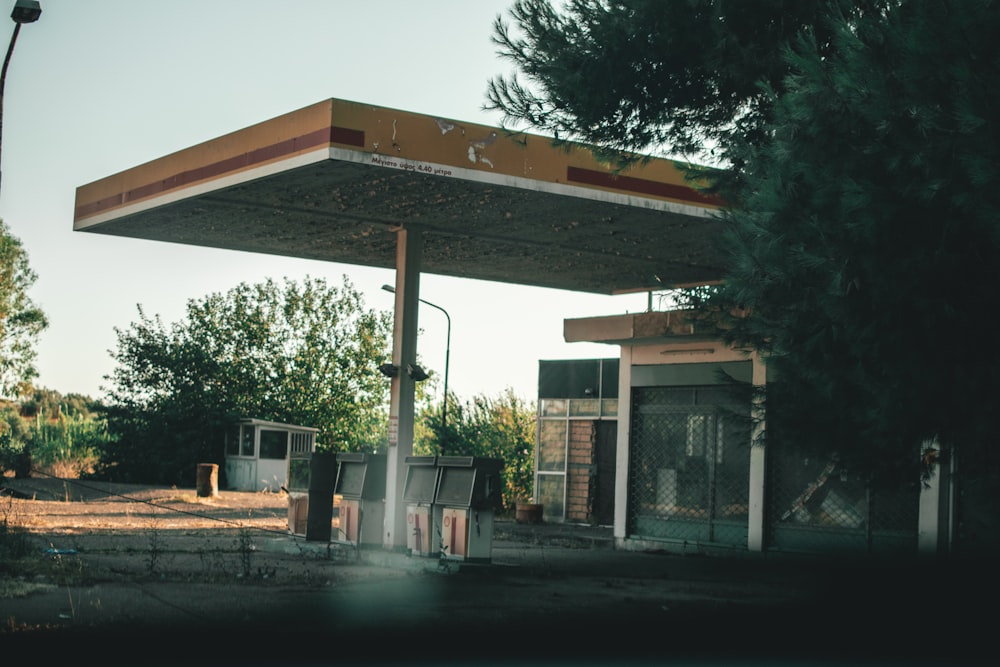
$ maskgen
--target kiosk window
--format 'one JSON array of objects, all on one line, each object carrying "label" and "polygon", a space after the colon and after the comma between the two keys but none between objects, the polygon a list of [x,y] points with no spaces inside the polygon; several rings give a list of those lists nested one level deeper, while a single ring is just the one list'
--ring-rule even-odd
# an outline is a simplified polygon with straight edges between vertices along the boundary
[{"label": "kiosk window", "polygon": [[254,456],[254,428],[249,426],[245,426],[241,428],[240,447],[240,456]]},{"label": "kiosk window", "polygon": [[260,459],[285,459],[287,454],[288,436],[286,431],[261,430],[260,435]]},{"label": "kiosk window", "polygon": [[228,429],[226,437],[226,454],[230,456],[239,456],[240,438],[241,429],[238,425]]},{"label": "kiosk window", "polygon": [[310,460],[306,458],[292,458],[289,463],[289,474],[288,489],[292,490],[303,491],[309,489],[310,473]]}]

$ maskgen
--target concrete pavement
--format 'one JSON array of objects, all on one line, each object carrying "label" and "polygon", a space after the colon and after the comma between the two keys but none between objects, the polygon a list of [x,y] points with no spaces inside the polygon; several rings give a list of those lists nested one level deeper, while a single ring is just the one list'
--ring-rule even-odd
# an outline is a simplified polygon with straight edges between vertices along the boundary
[{"label": "concrete pavement", "polygon": [[[226,585],[143,582],[101,583],[98,593],[105,610],[131,614],[142,623],[43,630],[20,636],[0,633],[0,651],[35,661],[159,665],[436,665],[685,665],[936,665],[995,664],[992,641],[996,616],[989,611],[998,591],[996,575],[981,563],[851,562],[836,559],[685,556],[658,549],[642,552],[615,549],[609,527],[519,523],[497,520],[490,563],[447,562],[372,549],[332,554],[350,575],[327,587]],[[324,550],[330,546],[289,536],[259,541],[262,550]]]}]

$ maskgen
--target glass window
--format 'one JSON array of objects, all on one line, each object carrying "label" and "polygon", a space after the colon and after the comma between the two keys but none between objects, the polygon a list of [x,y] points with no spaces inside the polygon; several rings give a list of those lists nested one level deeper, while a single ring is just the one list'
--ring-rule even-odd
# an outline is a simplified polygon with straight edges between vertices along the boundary
[{"label": "glass window", "polygon": [[556,471],[560,472],[565,471],[568,422],[561,419],[542,419],[541,421],[538,451],[537,469],[541,471]]},{"label": "glass window", "polygon": [[543,505],[543,518],[561,521],[564,517],[565,475],[537,475],[537,502]]},{"label": "glass window", "polygon": [[289,461],[288,490],[304,491],[308,490],[310,477],[310,460],[307,458],[294,458]]},{"label": "glass window", "polygon": [[567,412],[568,400],[564,399],[541,399],[541,413],[543,417],[566,416]]},{"label": "glass window", "polygon": [[582,416],[597,417],[600,413],[600,403],[599,399],[572,399],[570,402],[570,417],[584,417]]},{"label": "glass window", "polygon": [[286,459],[288,441],[288,433],[285,431],[267,430],[262,429],[260,433],[260,453],[259,458],[264,459]]},{"label": "glass window", "polygon": [[235,425],[228,429],[226,435],[226,456],[235,456],[239,455],[240,439],[240,429],[239,425]]},{"label": "glass window", "polygon": [[602,416],[609,417],[618,417],[618,399],[602,399]]},{"label": "glass window", "polygon": [[254,435],[255,429],[253,426],[245,425],[240,427],[241,434],[240,447],[240,456],[254,456]]}]

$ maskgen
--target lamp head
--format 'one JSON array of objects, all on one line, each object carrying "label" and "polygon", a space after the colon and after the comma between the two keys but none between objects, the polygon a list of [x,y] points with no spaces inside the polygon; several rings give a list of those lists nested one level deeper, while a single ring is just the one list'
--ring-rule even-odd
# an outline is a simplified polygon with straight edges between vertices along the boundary
[{"label": "lamp head", "polygon": [[37,21],[41,13],[40,3],[36,0],[16,0],[14,7],[11,14],[11,18],[17,23],[21,24],[26,23],[31,23]]},{"label": "lamp head", "polygon": [[407,375],[416,382],[420,382],[426,380],[429,376],[419,365],[413,364],[407,364]]},{"label": "lamp head", "polygon": [[399,373],[399,367],[395,365],[390,363],[386,363],[379,366],[379,371],[385,376],[391,378],[397,377]]}]

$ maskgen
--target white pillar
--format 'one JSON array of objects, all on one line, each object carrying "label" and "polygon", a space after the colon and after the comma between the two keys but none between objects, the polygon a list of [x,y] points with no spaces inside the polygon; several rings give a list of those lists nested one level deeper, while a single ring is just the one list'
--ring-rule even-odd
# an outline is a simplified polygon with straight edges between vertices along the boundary
[{"label": "white pillar", "polygon": [[413,454],[414,402],[415,382],[407,375],[407,364],[416,364],[417,321],[420,271],[422,256],[422,234],[418,231],[403,229],[397,232],[395,300],[392,363],[400,370],[391,382],[390,415],[390,433],[387,456],[385,511],[383,543],[385,549],[404,551],[407,545],[406,524],[406,508],[402,505],[406,471],[405,459]]},{"label": "white pillar", "polygon": [[754,352],[751,357],[752,365],[753,402],[751,407],[752,423],[750,450],[750,465],[748,485],[749,489],[748,506],[748,551],[759,552],[764,549],[766,523],[765,508],[766,472],[766,448],[754,444],[760,431],[764,428],[765,414],[765,407],[760,401],[760,394],[766,386],[766,367],[758,353]]},{"label": "white pillar", "polygon": [[615,476],[615,498],[613,535],[616,540],[623,540],[626,536],[628,500],[628,478],[630,451],[631,395],[632,346],[623,345],[620,349],[618,417],[617,426],[616,461]]},{"label": "white pillar", "polygon": [[942,450],[936,439],[923,443],[921,455],[933,457],[937,461],[934,465],[933,472],[926,484],[922,484],[919,498],[917,548],[919,554],[926,556],[944,556],[949,553],[951,546],[952,514],[953,508],[951,471],[954,464],[953,449],[942,464]]}]

